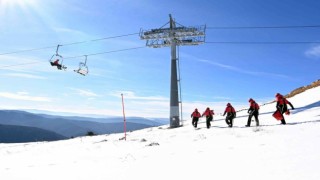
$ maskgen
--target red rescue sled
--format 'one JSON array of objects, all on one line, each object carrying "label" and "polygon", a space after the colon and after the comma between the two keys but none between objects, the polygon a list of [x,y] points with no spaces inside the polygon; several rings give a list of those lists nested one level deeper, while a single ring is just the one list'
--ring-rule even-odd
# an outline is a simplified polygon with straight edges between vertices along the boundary
[{"label": "red rescue sled", "polygon": [[272,116],[276,119],[278,120],[282,120],[283,118],[283,116],[279,110],[278,110],[274,112]]}]

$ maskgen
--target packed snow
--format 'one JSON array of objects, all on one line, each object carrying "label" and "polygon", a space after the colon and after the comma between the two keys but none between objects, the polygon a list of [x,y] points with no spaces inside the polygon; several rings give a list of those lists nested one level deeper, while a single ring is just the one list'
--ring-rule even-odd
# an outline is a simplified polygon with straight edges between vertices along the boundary
[{"label": "packed snow", "polygon": [[278,179],[287,180],[320,180],[320,153],[320,86],[288,99],[296,108],[286,117],[287,125],[282,125],[271,116],[275,109],[275,103],[268,104],[260,107],[260,126],[255,128],[255,122],[251,122],[251,127],[245,127],[248,116],[246,111],[238,112],[232,128],[227,127],[223,116],[215,116],[210,129],[206,129],[205,118],[201,118],[196,130],[191,124],[191,118],[185,121],[183,127],[171,129],[166,126],[156,127],[127,133],[127,139],[123,140],[124,134],[116,134],[74,138],[74,139],[52,142],[21,143],[15,144],[0,144],[0,177],[4,180],[85,180],[89,179],[96,180],[114,180],[137,179],[142,180],[185,179],[229,179],[262,180]]}]

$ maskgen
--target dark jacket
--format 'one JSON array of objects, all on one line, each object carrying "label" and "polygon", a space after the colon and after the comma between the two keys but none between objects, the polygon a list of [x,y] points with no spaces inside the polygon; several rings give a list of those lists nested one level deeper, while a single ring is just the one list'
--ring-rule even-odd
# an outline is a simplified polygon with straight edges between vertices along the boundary
[{"label": "dark jacket", "polygon": [[259,114],[259,110],[260,106],[253,100],[251,101],[250,102],[250,106],[248,110],[248,112],[250,115]]},{"label": "dark jacket", "polygon": [[288,100],[282,96],[277,96],[276,99],[277,105],[276,103],[276,108],[282,113],[286,112],[288,109],[287,104],[289,104],[292,110],[293,109],[294,109],[293,105]]},{"label": "dark jacket", "polygon": [[236,112],[234,108],[229,104],[228,104],[224,112],[223,117],[226,113],[227,115],[227,117],[234,118],[236,117]]}]

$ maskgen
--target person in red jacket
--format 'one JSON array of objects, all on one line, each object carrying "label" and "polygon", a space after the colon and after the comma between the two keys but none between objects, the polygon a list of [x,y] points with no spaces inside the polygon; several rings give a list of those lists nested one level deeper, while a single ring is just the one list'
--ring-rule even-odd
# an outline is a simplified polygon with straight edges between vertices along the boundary
[{"label": "person in red jacket", "polygon": [[203,114],[202,113],[202,118],[205,114],[206,118],[206,125],[208,129],[211,127],[211,123],[210,123],[213,119],[213,117],[214,113],[212,109],[211,111],[209,107],[207,107],[207,108]]},{"label": "person in red jacket", "polygon": [[199,114],[197,107],[191,115],[192,120],[192,124],[196,129],[197,127],[198,121],[201,116],[200,112]]},{"label": "person in red jacket", "polygon": [[246,127],[250,127],[252,117],[254,116],[255,117],[256,125],[257,126],[259,126],[259,118],[258,120],[259,112],[259,108],[260,108],[258,104],[251,98],[250,98],[248,102],[250,103],[250,106],[248,110],[249,115]]},{"label": "person in red jacket", "polygon": [[290,105],[291,109],[294,109],[293,105],[282,95],[279,93],[278,93],[275,95],[277,104],[276,103],[277,112],[278,110],[281,114],[282,115],[281,124],[286,124],[286,123],[285,119],[283,115],[284,113],[288,113],[289,111],[287,105],[288,104]]},{"label": "person in red jacket", "polygon": [[57,67],[60,71],[62,69],[62,65],[60,64],[59,63],[59,59],[57,59],[53,62],[50,62],[52,66],[57,66]]},{"label": "person in red jacket", "polygon": [[235,110],[230,103],[227,103],[227,106],[224,112],[223,116],[225,116],[226,113],[227,115],[225,120],[228,126],[231,127],[233,126],[233,120],[236,116],[236,112]]}]

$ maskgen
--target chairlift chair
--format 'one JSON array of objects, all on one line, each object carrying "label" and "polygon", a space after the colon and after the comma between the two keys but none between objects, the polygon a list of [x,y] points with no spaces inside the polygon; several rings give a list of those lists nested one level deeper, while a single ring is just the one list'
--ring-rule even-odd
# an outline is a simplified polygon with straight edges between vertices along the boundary
[{"label": "chairlift chair", "polygon": [[58,45],[56,51],[56,53],[52,55],[52,56],[49,61],[52,67],[53,66],[57,66],[57,69],[60,70],[65,70],[68,68],[64,66],[63,63],[63,57],[61,55],[60,56],[58,52],[59,48],[62,45]]},{"label": "chairlift chair", "polygon": [[85,62],[81,62],[79,63],[79,67],[76,71],[75,69],[74,71],[84,76],[86,76],[88,73],[89,72],[88,67],[86,64],[87,60],[87,55],[85,55]]}]

